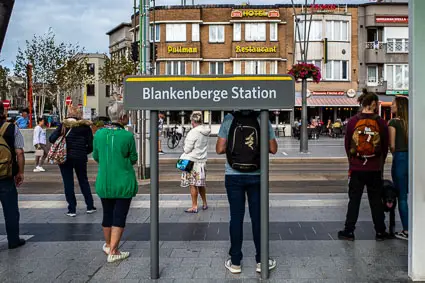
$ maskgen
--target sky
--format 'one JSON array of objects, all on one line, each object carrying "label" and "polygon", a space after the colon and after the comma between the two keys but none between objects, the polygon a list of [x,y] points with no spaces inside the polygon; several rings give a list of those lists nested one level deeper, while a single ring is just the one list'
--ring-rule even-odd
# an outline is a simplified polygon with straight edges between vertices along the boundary
[{"label": "sky", "polygon": [[[86,52],[95,53],[108,53],[108,39],[107,32],[122,22],[129,22],[132,13],[134,0],[16,0],[3,47],[0,56],[0,63],[12,69],[15,60],[18,47],[25,48],[25,40],[30,40],[34,34],[41,35],[47,32],[49,28],[52,28],[58,41],[61,42],[78,44],[85,48]],[[252,4],[290,4],[291,0],[236,0],[194,0],[196,4],[241,4],[245,2]],[[369,0],[317,0],[316,3],[325,3],[349,4],[369,2]],[[176,5],[180,4],[180,0],[156,0],[156,5]],[[305,3],[305,0],[295,0],[296,3]],[[188,4],[192,3],[192,0],[187,0]],[[314,0],[308,0],[310,4]]]}]

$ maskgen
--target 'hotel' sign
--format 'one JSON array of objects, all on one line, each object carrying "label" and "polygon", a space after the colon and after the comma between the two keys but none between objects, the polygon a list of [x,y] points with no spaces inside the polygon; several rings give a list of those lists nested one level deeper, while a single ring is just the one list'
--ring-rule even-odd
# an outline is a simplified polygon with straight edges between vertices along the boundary
[{"label": "'hotel' sign", "polygon": [[274,18],[278,18],[280,17],[280,13],[279,10],[273,10],[269,11],[263,10],[233,10],[231,13],[231,17],[234,18],[253,17],[263,17]]},{"label": "'hotel' sign", "polygon": [[168,53],[171,54],[189,54],[198,53],[198,48],[196,47],[191,47],[173,46],[168,46],[167,49]]}]

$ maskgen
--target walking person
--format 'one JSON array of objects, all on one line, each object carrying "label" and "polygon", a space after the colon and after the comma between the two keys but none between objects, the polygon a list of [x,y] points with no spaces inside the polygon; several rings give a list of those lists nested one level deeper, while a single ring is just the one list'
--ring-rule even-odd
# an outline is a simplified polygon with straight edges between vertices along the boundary
[{"label": "walking person", "polygon": [[163,133],[164,123],[164,119],[165,117],[163,113],[159,113],[158,118],[158,151],[159,155],[163,155],[165,154],[162,149],[162,143],[161,141]]},{"label": "walking person", "polygon": [[33,144],[36,150],[35,159],[35,164],[36,166],[33,172],[45,172],[45,168],[44,170],[43,166],[44,163],[48,153],[47,144],[46,133],[45,124],[45,120],[42,116],[38,121],[38,125],[35,127],[33,137]]},{"label": "walking person", "polygon": [[[253,237],[256,250],[256,271],[261,273],[261,249],[260,238],[261,232],[260,213],[260,192],[261,188],[260,173],[260,144],[259,140],[260,130],[260,126],[258,114],[253,111],[242,111],[226,115],[219,131],[216,147],[217,154],[226,154],[227,160],[225,167],[225,183],[230,209],[230,236],[231,246],[229,252],[230,258],[225,261],[225,267],[232,273],[236,274],[241,273],[242,248],[243,236],[243,227],[245,211],[245,203],[247,198],[251,220]],[[270,153],[276,154],[277,150],[277,144],[274,131],[269,121],[269,141]],[[276,268],[276,261],[273,259],[269,259],[269,270]]]},{"label": "walking person", "polygon": [[207,161],[208,139],[211,131],[209,127],[203,124],[202,114],[198,112],[194,112],[190,118],[193,129],[188,133],[184,143],[184,152],[180,158],[180,159],[194,161],[193,169],[189,172],[183,172],[181,179],[181,187],[190,187],[192,203],[192,207],[184,211],[187,213],[198,213],[198,194],[200,195],[203,203],[202,210],[207,210],[208,206],[206,196],[206,165]]},{"label": "walking person", "polygon": [[58,138],[65,135],[66,145],[66,163],[59,165],[64,184],[65,196],[68,203],[68,212],[65,214],[70,217],[76,217],[76,211],[77,203],[74,190],[74,176],[73,172],[75,171],[79,184],[81,192],[84,197],[87,209],[87,214],[91,214],[96,212],[87,173],[88,154],[92,153],[93,149],[93,135],[90,127],[92,123],[90,121],[81,119],[82,115],[81,110],[77,107],[70,106],[68,109],[68,115],[67,117],[52,134],[49,139],[50,143],[55,143]]},{"label": "walking person", "polygon": [[384,209],[381,198],[383,189],[383,180],[382,176],[384,165],[388,152],[388,128],[385,121],[377,114],[379,98],[375,93],[365,93],[358,98],[362,108],[361,112],[350,119],[347,126],[347,133],[345,137],[345,147],[349,163],[350,180],[349,181],[349,201],[345,225],[345,229],[338,233],[338,239],[354,241],[355,237],[354,232],[356,223],[358,218],[361,200],[364,188],[366,185],[374,225],[376,233],[376,241],[384,241],[389,236],[386,232]]},{"label": "walking person", "polygon": [[26,240],[19,238],[19,220],[20,216],[19,212],[17,187],[21,186],[24,180],[24,169],[25,165],[24,146],[24,139],[18,127],[14,124],[6,122],[5,108],[2,102],[0,102],[0,159],[4,161],[0,165],[0,201],[2,205],[5,222],[8,244],[8,249],[14,249],[24,245]]},{"label": "walking person", "polygon": [[138,191],[138,184],[133,166],[137,161],[138,156],[136,149],[134,137],[132,133],[124,129],[124,125],[128,124],[129,117],[124,110],[123,103],[116,102],[107,110],[112,123],[97,131],[94,140],[94,145],[93,158],[99,165],[99,169],[96,182],[96,192],[101,199],[103,210],[103,219],[102,224],[105,241],[103,251],[108,255],[107,261],[111,263],[125,259],[129,257],[130,253],[117,250],[125,227],[127,215],[129,211],[131,201]]},{"label": "walking person", "polygon": [[408,240],[408,203],[409,181],[408,177],[409,173],[408,166],[409,161],[408,154],[408,137],[409,135],[408,130],[409,126],[408,121],[408,98],[400,96],[398,96],[393,101],[391,110],[395,118],[389,121],[389,135],[390,151],[392,152],[393,156],[392,168],[391,173],[394,184],[398,192],[398,204],[400,216],[403,228],[401,232],[396,233],[395,236],[400,239]]}]

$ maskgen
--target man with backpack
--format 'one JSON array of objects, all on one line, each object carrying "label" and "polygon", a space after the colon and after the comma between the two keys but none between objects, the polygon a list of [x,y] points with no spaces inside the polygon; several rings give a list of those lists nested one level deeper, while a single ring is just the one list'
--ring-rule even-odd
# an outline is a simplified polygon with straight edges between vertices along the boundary
[{"label": "man with backpack", "polygon": [[[216,147],[217,154],[226,154],[227,160],[225,170],[225,183],[230,209],[230,231],[231,247],[229,252],[230,258],[225,261],[225,266],[231,273],[236,274],[241,273],[242,248],[243,236],[243,228],[245,209],[245,201],[247,196],[252,226],[253,237],[256,250],[256,271],[261,273],[261,263],[260,236],[261,232],[260,217],[260,192],[261,188],[260,175],[260,138],[260,126],[258,113],[251,111],[237,111],[232,114],[226,115],[219,132]],[[271,123],[269,122],[269,139],[270,153],[275,154],[277,151],[277,144],[274,132]],[[270,258],[269,263],[269,270],[276,268],[276,261]]]},{"label": "man with backpack", "polygon": [[17,188],[23,183],[24,177],[24,168],[25,164],[24,149],[24,139],[17,126],[6,122],[5,109],[3,103],[0,101],[0,186],[0,199],[3,209],[9,249],[15,249],[25,244],[25,240],[19,238],[19,213]]},{"label": "man with backpack", "polygon": [[366,185],[373,220],[376,232],[376,241],[384,241],[389,236],[386,232],[384,209],[381,198],[383,187],[383,171],[384,165],[388,152],[388,128],[385,121],[377,114],[379,98],[375,93],[365,93],[359,97],[359,102],[362,108],[361,113],[351,118],[347,125],[347,130],[345,138],[345,147],[349,163],[349,202],[345,225],[345,229],[338,233],[338,238],[342,240],[354,241],[355,237],[354,232],[359,213],[360,205],[364,188]]}]

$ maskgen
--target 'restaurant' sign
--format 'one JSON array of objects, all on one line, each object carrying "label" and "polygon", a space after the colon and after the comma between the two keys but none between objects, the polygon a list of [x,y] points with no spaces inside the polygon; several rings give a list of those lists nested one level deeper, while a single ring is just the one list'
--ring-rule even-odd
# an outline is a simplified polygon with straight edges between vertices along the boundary
[{"label": "'restaurant' sign", "polygon": [[280,13],[279,10],[269,10],[271,11],[263,10],[233,10],[231,13],[231,17],[234,18],[253,17],[263,17],[274,18],[278,18],[280,17]]},{"label": "'restaurant' sign", "polygon": [[341,96],[345,95],[345,92],[343,91],[314,91],[310,93],[314,96]]},{"label": "'restaurant' sign", "polygon": [[222,75],[220,76],[130,76],[125,78],[124,83],[124,106],[129,110],[157,110],[161,109],[174,110],[184,109],[217,110],[268,109],[275,109],[292,108],[295,103],[295,82],[292,76],[286,75],[257,75],[253,76],[229,75]]},{"label": "'restaurant' sign", "polygon": [[276,53],[277,51],[277,46],[269,47],[264,47],[248,46],[244,47],[240,46],[236,46],[235,48],[235,52],[238,53]]},{"label": "'restaurant' sign", "polygon": [[375,22],[378,23],[402,23],[407,24],[408,22],[408,16],[375,16]]}]

